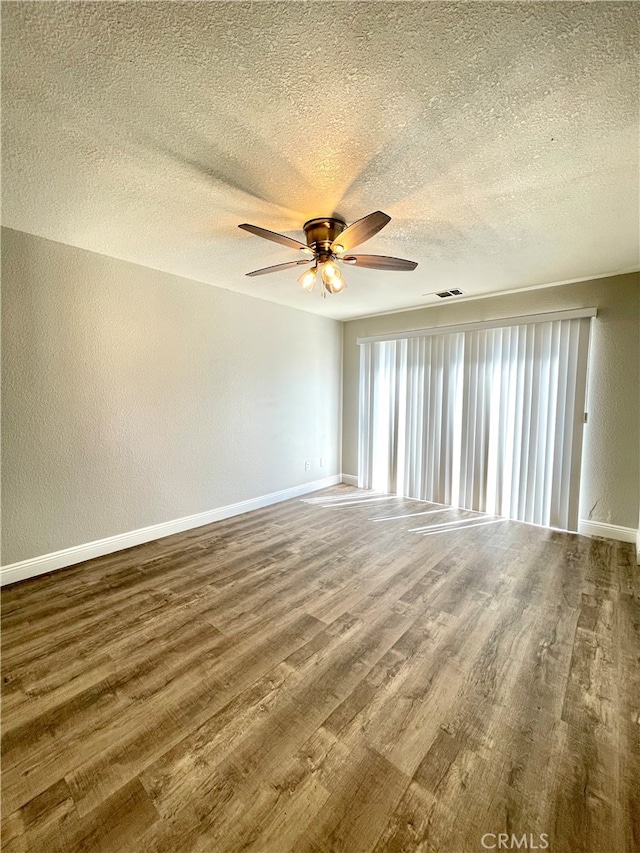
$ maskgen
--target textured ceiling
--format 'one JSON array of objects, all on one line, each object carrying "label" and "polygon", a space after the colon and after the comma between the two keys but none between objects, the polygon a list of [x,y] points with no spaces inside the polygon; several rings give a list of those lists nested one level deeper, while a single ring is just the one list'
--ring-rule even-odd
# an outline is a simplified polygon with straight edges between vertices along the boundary
[{"label": "textured ceiling", "polygon": [[[473,296],[638,268],[638,5],[634,3],[213,3],[3,3],[3,219],[9,227],[339,319],[437,302],[434,291],[456,287]],[[296,269],[250,280],[244,272],[295,258],[295,252],[241,232],[236,225],[248,221],[301,239],[304,220],[338,211],[350,222],[377,208],[391,214],[392,222],[360,251],[406,257],[420,262],[413,274],[346,269],[347,291],[325,300],[296,286]]]}]

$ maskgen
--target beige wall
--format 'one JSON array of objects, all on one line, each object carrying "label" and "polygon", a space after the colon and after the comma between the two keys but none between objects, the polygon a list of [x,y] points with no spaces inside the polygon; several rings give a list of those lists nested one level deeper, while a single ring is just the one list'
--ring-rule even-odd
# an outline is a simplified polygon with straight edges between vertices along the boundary
[{"label": "beige wall", "polygon": [[[259,496],[340,473],[341,323],[7,229],[2,230],[3,322],[2,563],[13,562]],[[312,463],[309,473],[303,467],[307,458]]]},{"label": "beige wall", "polygon": [[589,384],[589,421],[585,429],[580,518],[634,528],[638,522],[638,506],[640,419],[639,349],[640,345],[640,275],[630,274],[479,300],[472,300],[346,322],[344,326],[343,437],[343,473],[357,475],[358,377],[359,355],[356,338],[405,330],[492,319],[565,309],[596,306],[598,310],[592,337]]},{"label": "beige wall", "polygon": [[[340,473],[340,389],[343,384],[343,472],[357,475],[358,336],[594,305],[599,310],[592,341],[589,422],[586,426],[581,517],[607,523],[635,528],[638,517],[640,423],[640,277],[635,274],[352,321],[340,323],[8,229],[2,229],[3,346],[2,451],[2,562],[6,564],[273,492]],[[311,459],[312,469],[305,473],[304,460]],[[341,377],[342,338],[345,371]]]}]

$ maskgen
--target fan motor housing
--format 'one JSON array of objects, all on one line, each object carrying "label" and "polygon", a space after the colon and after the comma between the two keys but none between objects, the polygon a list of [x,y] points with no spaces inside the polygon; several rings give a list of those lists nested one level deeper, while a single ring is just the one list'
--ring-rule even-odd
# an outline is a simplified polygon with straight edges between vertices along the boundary
[{"label": "fan motor housing", "polygon": [[312,219],[306,222],[303,226],[308,246],[314,249],[319,257],[325,256],[330,257],[332,253],[330,247],[333,242],[347,226],[345,221],[339,218],[330,217]]}]

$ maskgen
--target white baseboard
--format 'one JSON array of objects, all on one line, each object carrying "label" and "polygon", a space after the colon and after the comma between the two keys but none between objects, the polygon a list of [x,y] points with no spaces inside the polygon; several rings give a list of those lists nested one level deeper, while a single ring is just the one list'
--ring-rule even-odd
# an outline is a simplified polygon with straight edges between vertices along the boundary
[{"label": "white baseboard", "polygon": [[616,525],[585,520],[580,520],[578,524],[578,532],[584,535],[601,537],[626,542],[636,543],[638,532],[633,528],[629,528]]},{"label": "white baseboard", "polygon": [[341,482],[341,475],[334,475],[326,478],[211,510],[131,531],[4,566],[0,568],[0,586],[2,586],[102,556],[180,532],[251,511],[335,485]]},{"label": "white baseboard", "polygon": [[[120,534],[0,567],[0,586],[2,586],[132,547],[150,541],[248,512],[322,489],[341,482],[357,486],[358,480],[356,475],[343,474],[336,475],[226,506]],[[640,543],[640,530],[605,523],[580,520],[579,533],[590,536],[597,536],[627,542]]]},{"label": "white baseboard", "polygon": [[356,475],[344,474],[344,472],[341,476],[342,482],[346,484],[352,485],[358,487],[358,476]]}]

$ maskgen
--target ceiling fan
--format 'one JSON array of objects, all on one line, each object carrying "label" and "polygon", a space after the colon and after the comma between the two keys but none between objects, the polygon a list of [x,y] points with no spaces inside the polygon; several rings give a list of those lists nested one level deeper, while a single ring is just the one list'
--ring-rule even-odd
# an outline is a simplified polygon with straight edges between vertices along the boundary
[{"label": "ceiling fan", "polygon": [[380,231],[391,220],[388,215],[380,211],[376,211],[348,225],[342,218],[336,217],[313,218],[302,225],[306,238],[306,244],[281,234],[253,225],[244,223],[237,226],[248,232],[305,253],[306,257],[252,271],[246,274],[251,277],[271,273],[301,265],[314,264],[299,277],[298,282],[304,290],[312,291],[319,276],[322,282],[322,295],[341,292],[346,286],[338,263],[373,269],[392,271],[413,271],[417,266],[417,262],[393,257],[378,255],[350,254],[350,250],[364,242]]}]

